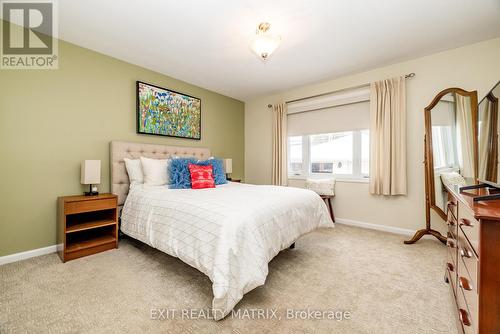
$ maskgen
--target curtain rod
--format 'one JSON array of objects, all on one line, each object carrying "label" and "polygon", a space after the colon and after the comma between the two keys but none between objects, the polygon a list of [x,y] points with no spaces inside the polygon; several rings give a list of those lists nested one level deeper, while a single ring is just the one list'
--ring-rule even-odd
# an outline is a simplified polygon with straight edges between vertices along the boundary
[{"label": "curtain rod", "polygon": [[[323,96],[327,95],[348,90],[356,89],[368,86],[371,84],[369,83],[365,83],[367,84],[364,84],[352,87],[345,88],[334,91],[324,93],[307,97],[291,100],[285,102],[286,104],[300,101],[309,99]],[[405,79],[413,78],[415,75],[414,71],[411,73],[405,75]],[[273,104],[267,104],[268,108],[272,108]]]}]

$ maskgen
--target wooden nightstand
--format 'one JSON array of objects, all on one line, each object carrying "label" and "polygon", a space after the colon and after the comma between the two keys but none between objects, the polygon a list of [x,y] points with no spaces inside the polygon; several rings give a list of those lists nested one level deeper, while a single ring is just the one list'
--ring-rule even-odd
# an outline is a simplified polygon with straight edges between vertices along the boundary
[{"label": "wooden nightstand", "polygon": [[63,244],[63,248],[59,250],[59,254],[63,262],[64,262],[118,247],[118,235],[117,196],[112,194],[102,194],[95,196],[66,196],[58,198],[58,229],[57,234],[58,244]]},{"label": "wooden nightstand", "polygon": [[240,179],[234,179],[228,178],[227,180],[231,182],[236,182],[240,183],[243,181]]}]

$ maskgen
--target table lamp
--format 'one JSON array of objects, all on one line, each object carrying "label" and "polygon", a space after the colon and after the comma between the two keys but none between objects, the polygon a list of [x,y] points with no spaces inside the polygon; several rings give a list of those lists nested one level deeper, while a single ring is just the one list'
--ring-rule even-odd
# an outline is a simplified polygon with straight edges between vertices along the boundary
[{"label": "table lamp", "polygon": [[100,184],[101,170],[101,160],[84,160],[81,164],[81,184],[89,185],[89,192],[84,192],[85,196],[93,196],[98,195],[97,187],[92,185]]},{"label": "table lamp", "polygon": [[226,178],[229,180],[231,180],[230,174],[232,173],[232,159],[228,158],[229,159],[224,159],[224,169],[226,174]]}]

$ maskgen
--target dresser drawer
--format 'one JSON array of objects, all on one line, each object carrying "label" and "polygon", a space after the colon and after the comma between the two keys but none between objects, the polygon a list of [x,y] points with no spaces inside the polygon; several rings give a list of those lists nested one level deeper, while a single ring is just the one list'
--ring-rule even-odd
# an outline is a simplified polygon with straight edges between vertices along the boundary
[{"label": "dresser drawer", "polygon": [[462,289],[458,288],[457,291],[456,298],[457,302],[458,310],[459,321],[465,334],[475,334],[474,320],[472,316],[469,312],[469,309],[463,294]]},{"label": "dresser drawer", "polygon": [[450,249],[455,249],[459,246],[458,245],[456,237],[452,232],[448,231],[447,234],[447,239],[446,246]]},{"label": "dresser drawer", "polygon": [[452,234],[453,238],[455,238],[456,240],[458,228],[458,223],[456,219],[452,214],[451,212],[448,212],[447,216],[447,225],[448,231]]},{"label": "dresser drawer", "polygon": [[456,286],[457,281],[456,266],[453,261],[451,254],[450,255],[449,253],[448,258],[446,265],[446,277],[448,280],[449,285],[450,283],[450,287],[453,292],[454,297],[456,298],[456,290],[457,284]]},{"label": "dresser drawer", "polygon": [[475,253],[477,257],[480,257],[479,250],[479,223],[472,215],[467,209],[461,207],[459,210],[458,223],[459,228],[465,236],[472,249]]},{"label": "dresser drawer", "polygon": [[463,296],[467,310],[472,320],[472,326],[476,331],[477,321],[479,319],[478,306],[479,297],[475,288],[471,283],[467,277],[461,276],[457,276],[457,286],[456,288],[457,294],[461,294]]},{"label": "dresser drawer", "polygon": [[458,202],[456,198],[454,198],[449,192],[448,196],[447,209],[448,212],[446,213],[451,213],[455,218],[456,220],[457,216],[458,206]]},{"label": "dresser drawer", "polygon": [[456,282],[457,295],[461,295],[464,299],[470,317],[474,326],[478,326],[476,321],[479,317],[478,308],[479,299],[478,290],[478,259],[461,229],[459,228],[457,240],[457,284]]},{"label": "dresser drawer", "polygon": [[458,274],[465,277],[469,279],[473,287],[473,289],[477,291],[477,282],[479,281],[478,272],[479,261],[476,255],[461,229],[459,229],[457,240],[457,258]]},{"label": "dresser drawer", "polygon": [[117,198],[110,198],[108,199],[103,199],[89,200],[77,202],[66,202],[64,206],[64,214],[73,214],[86,212],[90,212],[108,209],[116,209],[117,203]]},{"label": "dresser drawer", "polygon": [[449,209],[448,212],[446,215],[446,225],[448,226],[448,230],[453,233],[453,235],[457,236],[458,221],[457,219]]},{"label": "dresser drawer", "polygon": [[458,243],[455,235],[451,231],[447,231],[447,241],[446,245],[448,250],[449,256],[452,260],[452,262],[456,267],[457,261],[457,251]]}]

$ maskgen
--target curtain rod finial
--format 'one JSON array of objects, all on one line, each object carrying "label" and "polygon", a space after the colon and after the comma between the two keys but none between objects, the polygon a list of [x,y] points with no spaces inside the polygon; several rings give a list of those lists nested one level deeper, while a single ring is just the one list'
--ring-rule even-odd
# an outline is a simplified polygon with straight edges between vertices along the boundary
[{"label": "curtain rod finial", "polygon": [[267,106],[268,108],[272,108],[272,104],[268,104]]}]

